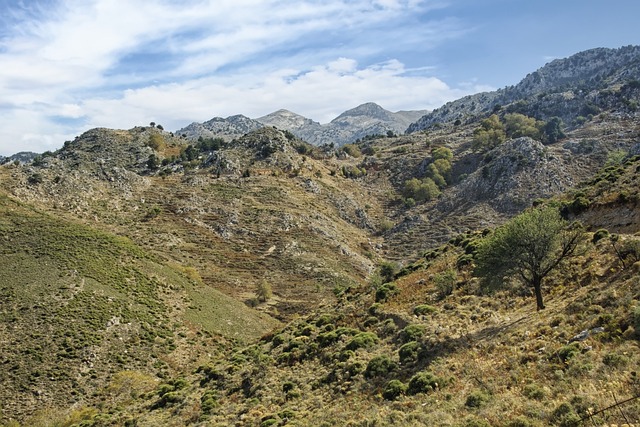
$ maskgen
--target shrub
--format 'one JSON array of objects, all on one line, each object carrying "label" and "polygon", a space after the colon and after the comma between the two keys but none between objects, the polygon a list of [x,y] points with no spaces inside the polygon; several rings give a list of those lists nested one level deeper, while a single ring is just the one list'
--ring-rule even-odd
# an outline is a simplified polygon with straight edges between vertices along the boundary
[{"label": "shrub", "polygon": [[434,277],[434,281],[437,292],[438,298],[443,299],[447,296],[453,294],[454,287],[456,280],[456,273],[454,269],[449,269],[445,271],[440,273],[439,273]]},{"label": "shrub", "polygon": [[282,334],[278,334],[274,336],[273,337],[271,341],[272,343],[272,347],[275,348],[283,344],[286,340],[285,336]]},{"label": "shrub", "polygon": [[615,367],[622,367],[628,364],[629,360],[627,356],[616,353],[607,353],[603,358],[603,363],[608,366]]},{"label": "shrub", "polygon": [[400,363],[412,362],[418,360],[419,354],[421,347],[420,343],[415,341],[411,341],[401,346],[399,350],[399,355]]},{"label": "shrub", "polygon": [[416,341],[420,339],[424,334],[426,328],[422,325],[411,324],[404,328],[401,333],[402,340],[406,343],[412,341]]},{"label": "shrub", "polygon": [[164,139],[161,135],[157,133],[154,133],[150,135],[149,140],[146,145],[156,151],[160,151],[164,149],[165,148],[165,144]]},{"label": "shrub", "polygon": [[212,390],[207,390],[201,398],[201,408],[204,414],[210,414],[218,405],[217,399],[217,395],[216,391]]},{"label": "shrub", "polygon": [[365,372],[365,377],[372,378],[386,375],[391,372],[397,368],[397,364],[393,361],[386,355],[381,355],[375,357],[368,362]]},{"label": "shrub", "polygon": [[160,399],[156,402],[155,407],[160,408],[175,404],[180,403],[186,399],[180,393],[173,391],[161,395]]},{"label": "shrub", "polygon": [[579,347],[577,343],[571,343],[571,344],[564,346],[558,350],[558,357],[565,363],[576,355],[580,353],[580,351]]},{"label": "shrub", "polygon": [[372,332],[361,332],[353,337],[351,341],[347,344],[346,349],[351,350],[357,350],[357,349],[370,347],[378,342],[378,338],[376,334]]},{"label": "shrub", "polygon": [[[405,181],[404,185],[403,194],[406,199],[405,204],[409,199],[413,199],[417,203],[428,201],[436,198],[440,195],[440,191],[439,187],[432,176],[424,178],[422,181],[415,178]],[[439,176],[443,181],[445,180],[440,174]]]},{"label": "shrub", "polygon": [[489,395],[482,391],[475,391],[468,395],[464,405],[471,408],[478,408],[486,404],[490,399]]},{"label": "shrub", "polygon": [[533,427],[537,425],[535,423],[528,418],[523,416],[520,416],[510,421],[505,425],[508,427]]},{"label": "shrub", "polygon": [[422,304],[415,307],[413,311],[415,315],[426,315],[435,313],[437,311],[435,307],[426,304]]},{"label": "shrub", "polygon": [[533,384],[529,384],[524,387],[523,392],[523,393],[527,398],[535,400],[541,400],[545,397],[545,393],[543,389],[537,385]]},{"label": "shrub", "polygon": [[439,388],[442,382],[442,380],[431,373],[432,372],[425,371],[416,374],[410,379],[407,390],[408,394],[414,395],[420,393],[427,393],[435,390]]},{"label": "shrub", "polygon": [[559,405],[553,412],[551,418],[553,422],[557,425],[561,427],[578,427],[581,421],[580,417],[575,411],[573,407],[570,403],[565,402]]},{"label": "shrub", "polygon": [[36,185],[39,184],[43,182],[43,178],[41,174],[39,173],[34,173],[28,177],[28,184],[32,185]]},{"label": "shrub", "polygon": [[594,244],[600,240],[609,237],[609,233],[608,230],[604,229],[600,229],[596,231],[593,236],[592,241]]},{"label": "shrub", "polygon": [[384,301],[397,293],[397,288],[395,284],[391,283],[385,283],[376,289],[375,298],[376,302]]},{"label": "shrub", "polygon": [[349,156],[357,158],[362,156],[362,154],[360,150],[357,145],[351,144],[346,144],[342,147],[342,151],[349,155]]},{"label": "shrub", "polygon": [[383,397],[388,400],[393,400],[401,395],[405,394],[407,390],[407,386],[399,380],[395,379],[388,382],[383,392]]},{"label": "shrub", "polygon": [[631,314],[631,323],[637,334],[640,334],[640,306],[636,306],[633,310]]},{"label": "shrub", "polygon": [[398,267],[395,263],[389,261],[385,261],[380,263],[379,270],[379,274],[383,281],[383,283],[387,283],[393,281],[395,277]]}]

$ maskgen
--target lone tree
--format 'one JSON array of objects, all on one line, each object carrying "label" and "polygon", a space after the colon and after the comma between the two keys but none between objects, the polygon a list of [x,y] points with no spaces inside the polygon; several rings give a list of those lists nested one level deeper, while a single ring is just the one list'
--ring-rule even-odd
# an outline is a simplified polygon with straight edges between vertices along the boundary
[{"label": "lone tree", "polygon": [[536,296],[537,310],[543,310],[542,284],[546,276],[568,258],[574,255],[583,234],[582,229],[576,225],[571,225],[561,217],[557,209],[548,207],[524,212],[497,229],[480,244],[477,255],[475,272],[481,279],[481,286],[490,289],[496,289],[504,286],[508,278],[515,275],[523,284],[533,287]]}]

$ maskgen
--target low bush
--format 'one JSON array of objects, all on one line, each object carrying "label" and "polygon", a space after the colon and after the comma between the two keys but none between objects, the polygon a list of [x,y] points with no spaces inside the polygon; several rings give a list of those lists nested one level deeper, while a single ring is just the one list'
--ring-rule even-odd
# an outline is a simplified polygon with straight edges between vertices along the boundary
[{"label": "low bush", "polygon": [[400,380],[395,379],[388,382],[382,394],[385,399],[390,400],[394,400],[401,395],[405,394],[407,390],[407,386]]},{"label": "low bush", "polygon": [[406,343],[412,341],[417,341],[424,335],[426,328],[422,325],[410,324],[402,330],[400,335],[403,342]]},{"label": "low bush", "polygon": [[471,408],[478,408],[485,405],[490,399],[490,396],[484,392],[479,390],[473,392],[468,395],[464,405]]},{"label": "low bush", "polygon": [[415,315],[426,315],[435,313],[437,310],[436,308],[430,305],[424,304],[423,305],[419,305],[415,307],[413,311]]},{"label": "low bush", "polygon": [[370,347],[378,342],[378,337],[375,333],[371,332],[361,332],[353,337],[351,341],[347,344],[346,349],[351,350],[357,350],[357,349]]},{"label": "low bush", "polygon": [[390,297],[397,293],[397,288],[395,284],[391,283],[385,283],[376,289],[375,298],[376,302],[386,301]]},{"label": "low bush", "polygon": [[418,360],[421,347],[420,343],[415,341],[411,341],[401,346],[399,350],[399,355],[400,363],[414,362]]},{"label": "low bush", "polygon": [[439,378],[434,375],[431,372],[426,371],[415,374],[411,379],[408,384],[407,393],[413,395],[420,393],[427,393],[433,391],[437,389],[441,386],[443,381]]},{"label": "low bush", "polygon": [[595,232],[593,236],[592,241],[594,244],[603,239],[609,237],[609,231],[605,229],[600,229]]},{"label": "low bush", "polygon": [[388,356],[384,355],[380,355],[375,357],[368,362],[365,372],[365,377],[369,378],[380,377],[385,376],[396,369],[397,369],[397,363],[391,360]]}]

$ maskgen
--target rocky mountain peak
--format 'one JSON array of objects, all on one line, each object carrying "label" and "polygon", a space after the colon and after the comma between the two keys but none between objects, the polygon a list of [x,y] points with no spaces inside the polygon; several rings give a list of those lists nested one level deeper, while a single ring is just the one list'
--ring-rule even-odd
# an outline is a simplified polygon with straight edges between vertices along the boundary
[{"label": "rocky mountain peak", "polygon": [[341,114],[335,119],[331,122],[338,122],[342,121],[345,117],[356,117],[365,116],[369,118],[377,119],[383,121],[393,121],[393,113],[372,102],[368,102],[360,105],[352,109],[346,111]]},{"label": "rocky mountain peak", "polygon": [[301,130],[306,131],[317,129],[321,127],[320,123],[314,121],[303,116],[285,109],[281,109],[255,120],[267,126],[273,126],[281,129],[285,129],[292,132]]},{"label": "rocky mountain peak", "polygon": [[189,139],[196,139],[200,137],[207,138],[219,137],[228,141],[263,127],[264,125],[243,115],[233,115],[226,118],[216,117],[202,123],[194,122],[184,128],[177,130],[175,134],[183,136]]}]

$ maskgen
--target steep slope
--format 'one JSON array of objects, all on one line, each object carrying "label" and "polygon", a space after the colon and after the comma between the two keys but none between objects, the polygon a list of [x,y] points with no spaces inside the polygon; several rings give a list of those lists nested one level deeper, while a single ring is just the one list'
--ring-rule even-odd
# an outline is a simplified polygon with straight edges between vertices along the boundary
[{"label": "steep slope", "polygon": [[610,110],[614,104],[623,104],[625,111],[635,111],[637,104],[628,105],[629,97],[637,96],[638,87],[634,82],[640,78],[640,46],[627,46],[617,49],[598,48],[578,53],[568,58],[555,60],[527,76],[516,85],[495,91],[471,95],[446,104],[428,114],[409,126],[407,133],[416,132],[428,128],[438,123],[452,123],[456,120],[467,123],[489,114],[493,111],[497,112],[511,104],[507,112],[518,112],[544,120],[554,116],[560,117],[568,125],[578,124],[580,117],[586,118],[605,109]]},{"label": "steep slope", "polygon": [[[254,340],[278,323],[213,289],[207,289],[187,270],[165,265],[126,238],[107,233],[70,221],[61,220],[0,194],[0,340],[2,351],[0,355],[0,418],[23,418],[47,407],[96,404],[95,394],[123,371],[137,372],[142,382],[153,387],[160,377],[187,367],[204,354],[221,351],[226,347],[225,340]],[[207,312],[210,318],[202,322],[200,310]]]}]

